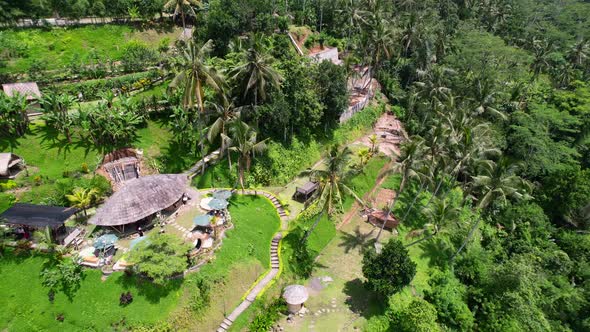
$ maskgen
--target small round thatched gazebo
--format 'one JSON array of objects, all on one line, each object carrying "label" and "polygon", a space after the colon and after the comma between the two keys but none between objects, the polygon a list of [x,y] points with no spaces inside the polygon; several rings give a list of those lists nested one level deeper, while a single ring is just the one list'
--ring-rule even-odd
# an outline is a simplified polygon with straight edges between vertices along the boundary
[{"label": "small round thatched gazebo", "polygon": [[304,303],[309,297],[307,290],[304,286],[300,285],[291,285],[284,288],[283,297],[287,303],[288,307],[288,311],[291,313],[298,313],[302,308]]},{"label": "small round thatched gazebo", "polygon": [[179,206],[182,202],[182,198],[186,191],[188,181],[188,177],[183,174],[161,174],[142,177],[126,182],[122,188],[111,196],[101,207],[97,209],[97,213],[88,222],[100,226],[109,226],[113,227],[122,226],[124,231],[124,225],[135,223],[139,221],[152,218],[156,213]]}]

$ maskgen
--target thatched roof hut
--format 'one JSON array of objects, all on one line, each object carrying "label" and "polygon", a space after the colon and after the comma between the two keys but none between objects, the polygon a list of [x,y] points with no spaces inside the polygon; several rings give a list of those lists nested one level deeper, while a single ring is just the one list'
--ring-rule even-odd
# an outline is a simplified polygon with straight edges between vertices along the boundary
[{"label": "thatched roof hut", "polygon": [[288,309],[291,313],[295,313],[301,310],[303,303],[308,299],[309,295],[307,290],[305,286],[299,285],[291,285],[284,288],[283,297],[288,305]]},{"label": "thatched roof hut", "polygon": [[151,175],[128,181],[121,189],[113,194],[89,221],[89,223],[101,226],[119,226],[134,223],[170,207],[181,200],[183,195],[186,191],[188,180],[187,175],[177,174],[165,174],[163,175]]},{"label": "thatched roof hut", "polygon": [[13,178],[16,174],[18,170],[17,170],[23,163],[23,159],[16,155],[11,153],[0,153],[0,178]]}]

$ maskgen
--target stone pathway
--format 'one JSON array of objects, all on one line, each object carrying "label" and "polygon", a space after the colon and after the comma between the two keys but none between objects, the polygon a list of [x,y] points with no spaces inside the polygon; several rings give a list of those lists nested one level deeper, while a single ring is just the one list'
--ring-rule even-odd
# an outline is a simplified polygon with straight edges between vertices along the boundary
[{"label": "stone pathway", "polygon": [[[217,330],[217,332],[224,332],[228,330],[233,323],[256,299],[256,298],[260,293],[279,273],[281,263],[278,254],[278,247],[283,235],[279,231],[273,238],[271,242],[270,259],[270,263],[271,269],[250,291],[245,298],[223,321]],[[267,192],[251,190],[237,191],[234,191],[238,194],[263,196],[270,200],[277,211],[282,222],[281,227],[284,231],[288,227],[287,223],[288,217],[286,212],[277,197]],[[200,190],[202,194],[211,193],[217,189]],[[173,224],[173,226],[182,231],[182,226]]]},{"label": "stone pathway", "polygon": [[282,236],[281,232],[274,236],[271,242],[271,270],[266,274],[264,278],[257,283],[248,294],[244,300],[224,319],[217,330],[217,332],[224,332],[228,330],[233,323],[239,316],[243,312],[256,300],[256,298],[260,293],[277,275],[280,269],[280,263],[278,255],[278,246]]}]

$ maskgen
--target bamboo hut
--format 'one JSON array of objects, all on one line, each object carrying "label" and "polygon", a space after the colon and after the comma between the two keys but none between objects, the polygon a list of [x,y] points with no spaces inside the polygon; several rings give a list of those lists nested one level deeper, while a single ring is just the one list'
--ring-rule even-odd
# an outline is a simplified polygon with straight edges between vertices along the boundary
[{"label": "bamboo hut", "polygon": [[101,207],[97,209],[97,213],[89,220],[89,223],[101,226],[112,227],[119,231],[124,232],[126,225],[134,224],[134,228],[147,225],[149,226],[155,215],[163,211],[172,211],[182,204],[182,199],[185,194],[188,184],[188,176],[181,174],[165,174],[161,175],[152,175],[143,177],[128,181],[104,203]]}]

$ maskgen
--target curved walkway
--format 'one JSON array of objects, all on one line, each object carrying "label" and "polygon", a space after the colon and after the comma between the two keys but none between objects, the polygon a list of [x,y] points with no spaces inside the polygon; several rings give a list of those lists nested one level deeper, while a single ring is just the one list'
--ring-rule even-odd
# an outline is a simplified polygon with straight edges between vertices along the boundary
[{"label": "curved walkway", "polygon": [[[254,285],[241,303],[227,316],[224,319],[217,330],[217,332],[226,332],[237,318],[255,301],[257,297],[279,273],[281,264],[278,253],[278,247],[282,237],[282,233],[280,232],[275,235],[271,241],[270,258],[270,269],[267,274]],[[239,194],[263,196],[270,200],[277,211],[281,221],[281,228],[286,229],[287,214],[277,197],[267,192],[256,190],[248,190],[240,191],[236,190],[235,192]],[[204,193],[211,193],[218,189],[208,189],[200,191]]]}]

